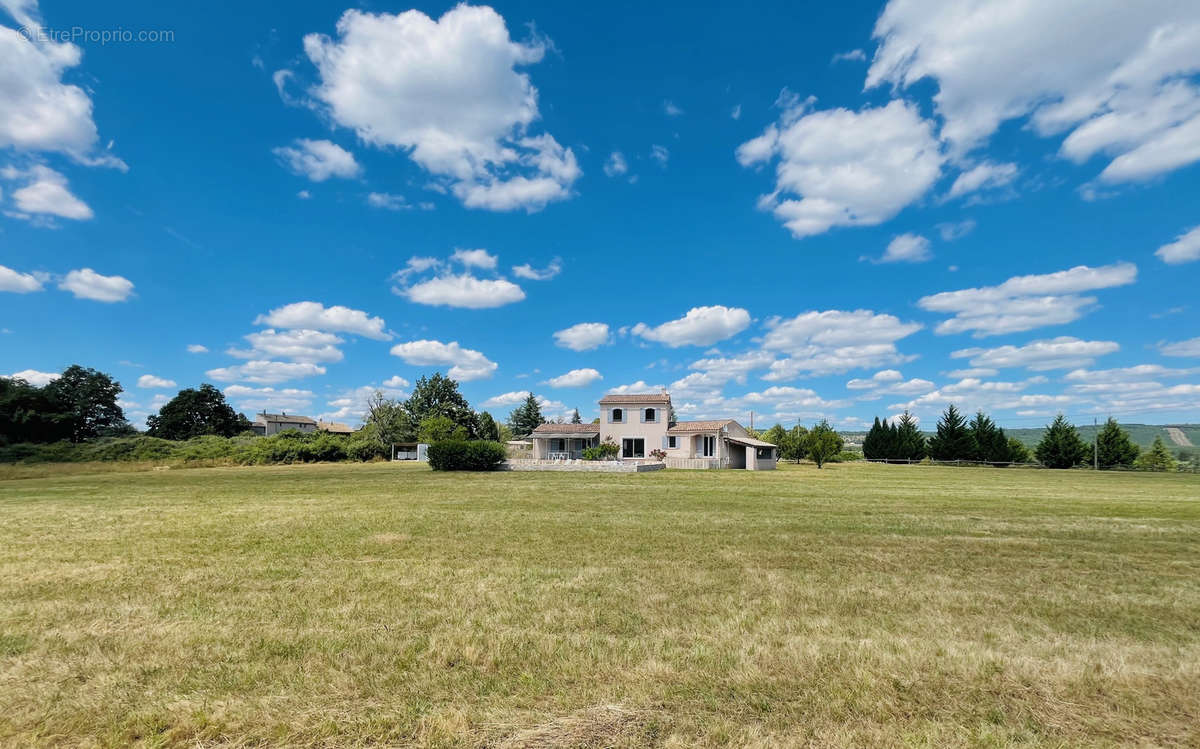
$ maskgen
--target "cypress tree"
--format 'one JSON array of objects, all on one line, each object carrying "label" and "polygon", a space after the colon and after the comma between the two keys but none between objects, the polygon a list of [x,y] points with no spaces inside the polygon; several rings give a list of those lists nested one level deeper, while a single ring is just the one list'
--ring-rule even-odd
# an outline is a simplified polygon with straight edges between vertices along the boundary
[{"label": "cypress tree", "polygon": [[871,459],[877,459],[885,457],[879,453],[879,439],[882,428],[879,417],[876,415],[872,426],[865,437],[863,441],[862,447],[864,458]]},{"label": "cypress tree", "polygon": [[920,460],[924,458],[927,450],[925,437],[920,431],[916,421],[909,412],[905,411],[897,421],[894,427],[896,434],[896,457],[900,459],[915,460]]},{"label": "cypress tree", "polygon": [[1091,447],[1081,440],[1075,427],[1066,420],[1065,416],[1060,413],[1050,425],[1035,450],[1036,458],[1045,466],[1051,468],[1070,468],[1084,463],[1091,455]]},{"label": "cypress tree", "polygon": [[1110,417],[1106,422],[1097,435],[1097,443],[1096,447],[1097,461],[1100,468],[1110,468],[1114,466],[1128,466],[1133,465],[1139,456],[1140,450],[1138,446],[1132,442],[1127,432],[1120,428],[1116,420]]},{"label": "cypress tree", "polygon": [[936,460],[971,460],[978,450],[968,426],[966,420],[953,404],[950,404],[938,422],[935,436],[929,440],[928,450],[930,457]]},{"label": "cypress tree", "polygon": [[986,462],[1008,462],[1010,453],[1006,436],[987,415],[980,410],[971,422],[970,430],[976,449],[974,459]]},{"label": "cypress tree", "polygon": [[1154,470],[1173,471],[1177,467],[1174,459],[1167,449],[1160,436],[1156,436],[1153,444],[1149,451],[1141,455],[1138,461],[1138,466]]}]

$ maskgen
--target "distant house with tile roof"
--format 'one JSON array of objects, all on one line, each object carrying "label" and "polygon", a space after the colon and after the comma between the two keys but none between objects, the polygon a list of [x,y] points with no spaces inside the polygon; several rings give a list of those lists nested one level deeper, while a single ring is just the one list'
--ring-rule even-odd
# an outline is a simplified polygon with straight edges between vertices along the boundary
[{"label": "distant house with tile roof", "polygon": [[578,460],[584,449],[608,440],[618,445],[622,461],[652,461],[651,451],[662,450],[666,455],[665,464],[672,468],[769,470],[775,468],[778,456],[776,445],[752,437],[748,431],[733,419],[669,422],[672,411],[670,395],[666,393],[610,394],[599,400],[601,417],[598,424],[541,424],[531,433],[534,460]]},{"label": "distant house with tile roof", "polygon": [[290,429],[294,429],[303,432],[313,432],[317,430],[317,422],[309,417],[296,415],[289,415],[285,413],[273,414],[264,412],[255,415],[255,419],[250,426],[257,434],[268,436]]}]

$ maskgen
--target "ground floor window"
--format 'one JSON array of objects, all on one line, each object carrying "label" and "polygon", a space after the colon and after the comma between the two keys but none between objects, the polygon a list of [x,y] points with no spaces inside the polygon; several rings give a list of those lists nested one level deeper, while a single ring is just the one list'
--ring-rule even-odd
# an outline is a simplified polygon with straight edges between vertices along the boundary
[{"label": "ground floor window", "polygon": [[704,457],[714,457],[716,449],[716,436],[703,436],[702,455]]},{"label": "ground floor window", "polygon": [[676,449],[678,445],[676,436],[667,436],[667,449]]},{"label": "ground floor window", "polygon": [[645,440],[642,438],[624,438],[622,441],[622,457],[627,458],[645,458]]}]

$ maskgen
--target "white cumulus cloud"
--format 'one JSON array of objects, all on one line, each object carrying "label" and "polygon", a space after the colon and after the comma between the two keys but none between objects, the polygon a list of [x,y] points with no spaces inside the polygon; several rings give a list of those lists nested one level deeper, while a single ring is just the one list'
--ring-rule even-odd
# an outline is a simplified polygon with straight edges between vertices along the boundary
[{"label": "white cumulus cloud", "polygon": [[306,329],[330,332],[343,332],[378,340],[388,340],[392,336],[384,331],[385,323],[382,318],[369,316],[366,312],[338,305],[326,307],[321,303],[312,301],[302,301],[293,303],[274,309],[263,315],[259,315],[255,320],[255,325],[267,325],[277,328]]},{"label": "white cumulus cloud", "polygon": [[972,288],[935,294],[921,298],[917,304],[925,310],[953,314],[951,318],[940,323],[935,330],[940,334],[950,334],[971,331],[978,337],[1024,331],[1044,326],[1068,323],[1080,318],[1097,302],[1096,297],[1080,295],[1084,292],[1130,284],[1136,280],[1138,268],[1130,262],[1097,267],[1079,266],[1059,272],[1014,277],[997,286]]},{"label": "white cumulus cloud", "polygon": [[417,366],[428,366],[449,367],[448,374],[451,378],[462,381],[467,381],[490,378],[499,366],[479,351],[461,347],[457,341],[446,343],[435,340],[417,340],[396,345],[391,348],[391,354],[400,358],[409,364]]},{"label": "white cumulus cloud", "polygon": [[357,177],[361,172],[361,168],[351,153],[329,140],[314,140],[301,138],[294,141],[292,145],[274,148],[273,152],[284,166],[295,174],[306,177],[315,182],[322,182],[332,177],[349,178]]},{"label": "white cumulus cloud", "polygon": [[125,301],[133,293],[134,283],[121,276],[104,276],[89,268],[69,271],[59,284],[61,290],[70,291],[75,297],[109,303]]},{"label": "white cumulus cloud", "polygon": [[139,377],[137,381],[137,387],[145,389],[160,389],[176,387],[177,383],[173,380],[164,378],[149,374],[144,374]]},{"label": "white cumulus cloud", "polygon": [[25,293],[43,291],[43,282],[33,274],[21,273],[0,264],[0,292]]},{"label": "white cumulus cloud", "polygon": [[593,368],[579,368],[549,379],[544,383],[556,388],[561,388],[584,387],[593,383],[603,378],[600,372]]},{"label": "white cumulus cloud", "polygon": [[836,226],[865,226],[881,224],[924,195],[939,178],[944,160],[931,122],[922,118],[916,107],[901,101],[893,101],[883,107],[853,111],[842,108],[808,113],[809,102],[787,102],[779,121],[768,126],[762,134],[737,148],[737,160],[745,167],[777,161],[774,190],[760,199],[760,207],[771,210],[796,238],[820,234]]},{"label": "white cumulus cloud", "polygon": [[1023,367],[1033,371],[1042,371],[1086,367],[1093,363],[1096,357],[1118,351],[1120,347],[1115,341],[1088,341],[1068,336],[1061,336],[1051,339],[1034,341],[1022,346],[1007,345],[994,348],[971,348],[954,351],[949,355],[955,359],[967,358],[972,367],[992,369]]},{"label": "white cumulus cloud", "polygon": [[553,335],[557,346],[575,351],[585,351],[594,349],[608,342],[610,338],[610,328],[606,323],[589,322],[574,325],[562,330],[556,331]]},{"label": "white cumulus cloud", "polygon": [[541,61],[547,47],[543,41],[514,42],[503,19],[493,8],[459,4],[436,20],[415,9],[395,14],[347,10],[337,22],[337,38],[313,33],[304,37],[304,50],[318,71],[319,81],[309,92],[333,123],[352,129],[363,142],[382,149],[402,149],[415,162],[440,180],[467,206],[500,211],[519,209],[538,210],[550,202],[569,198],[572,185],[581,174],[574,153],[546,133],[534,134],[529,130],[539,117],[538,92],[522,68]]},{"label": "white cumulus cloud", "polygon": [[206,372],[207,376],[220,382],[246,382],[266,384],[272,384],[325,374],[326,368],[311,363],[287,362],[264,360],[252,360],[240,365],[211,369]]},{"label": "white cumulus cloud", "polygon": [[983,144],[1005,121],[1027,119],[1040,136],[1067,134],[1061,149],[1064,156],[1079,162],[1101,152],[1112,159],[1100,176],[1106,182],[1146,179],[1200,159],[1200,91],[1190,77],[1200,70],[1200,4],[1173,0],[1058,2],[995,0],[957,3],[934,0],[890,0],[873,29],[879,45],[865,81],[868,88],[884,85],[906,88],[930,78],[936,86],[935,109],[944,120],[942,135],[959,155]]},{"label": "white cumulus cloud", "polygon": [[282,359],[297,362],[318,363],[342,361],[344,355],[337,345],[343,343],[343,339],[334,334],[310,329],[300,329],[276,331],[273,327],[243,336],[252,346],[248,349],[230,348],[227,353],[237,358],[248,359]]},{"label": "white cumulus cloud", "polygon": [[1161,246],[1155,253],[1162,261],[1168,264],[1180,264],[1200,260],[1200,225],[1182,234],[1173,242]]},{"label": "white cumulus cloud", "polygon": [[25,381],[34,386],[42,387],[59,378],[61,374],[52,372],[43,372],[32,369],[27,369],[2,376],[11,379],[20,379]]},{"label": "white cumulus cloud", "polygon": [[707,346],[734,336],[749,326],[751,319],[749,312],[744,309],[719,305],[692,308],[681,318],[652,327],[639,322],[630,329],[632,333],[647,340],[658,342],[673,348],[689,345]]}]

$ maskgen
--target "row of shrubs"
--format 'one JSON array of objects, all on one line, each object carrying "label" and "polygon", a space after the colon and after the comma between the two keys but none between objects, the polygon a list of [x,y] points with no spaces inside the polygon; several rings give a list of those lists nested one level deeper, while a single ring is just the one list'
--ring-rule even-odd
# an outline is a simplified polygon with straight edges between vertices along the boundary
[{"label": "row of shrubs", "polygon": [[142,435],[128,437],[106,438],[84,443],[59,442],[44,444],[21,443],[0,447],[0,463],[22,462],[27,463],[112,461],[141,461],[222,463],[236,465],[352,461],[368,461],[387,457],[387,450],[368,434],[341,435],[324,432],[302,433],[293,429],[267,438],[249,434],[232,437],[203,436],[184,441],[174,441]]},{"label": "row of shrubs", "polygon": [[483,441],[448,440],[431,443],[427,450],[427,456],[431,469],[438,471],[487,471],[496,470],[507,457],[506,447],[498,442]]}]

